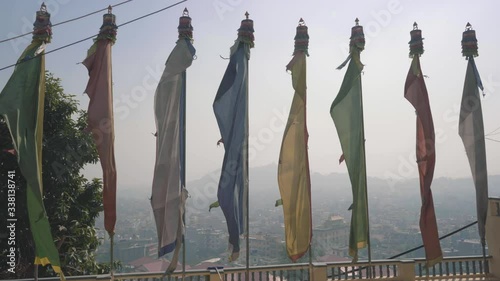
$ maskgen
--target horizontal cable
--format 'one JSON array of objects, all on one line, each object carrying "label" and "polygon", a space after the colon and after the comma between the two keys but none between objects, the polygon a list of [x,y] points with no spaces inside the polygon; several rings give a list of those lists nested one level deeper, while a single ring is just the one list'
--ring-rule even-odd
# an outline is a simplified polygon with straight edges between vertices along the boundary
[{"label": "horizontal cable", "polygon": [[[126,22],[117,26],[118,27],[124,26],[128,24],[132,23],[136,21],[150,16],[165,10],[169,9],[182,3],[187,1],[189,0],[183,0],[166,7],[148,14],[144,15]],[[60,50],[77,44],[83,42],[92,38],[96,37],[98,34],[93,35],[71,43],[57,48],[46,52],[44,54],[47,54],[49,54]],[[13,67],[21,63],[27,62],[28,61],[38,56],[32,57],[7,66],[0,68],[0,71]],[[41,54],[37,56],[44,55],[42,54]]]},{"label": "horizontal cable", "polygon": [[[95,11],[78,17],[61,22],[52,25],[52,27],[53,27],[67,23],[81,19],[100,12],[105,11],[109,8],[107,6],[106,8]],[[21,34],[14,37],[9,38],[2,40],[0,40],[0,44],[12,40],[32,34],[32,32],[26,32],[28,33]],[[112,7],[116,7],[127,3],[132,1],[134,0],[129,0],[110,6]]]}]

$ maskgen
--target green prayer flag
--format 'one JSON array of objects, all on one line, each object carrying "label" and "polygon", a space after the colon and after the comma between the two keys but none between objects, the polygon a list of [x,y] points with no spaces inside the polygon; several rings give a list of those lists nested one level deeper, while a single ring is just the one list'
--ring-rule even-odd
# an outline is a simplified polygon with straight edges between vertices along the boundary
[{"label": "green prayer flag", "polygon": [[45,64],[43,50],[46,44],[38,40],[34,40],[22,54],[12,75],[0,95],[0,113],[4,118],[11,134],[21,172],[27,183],[27,204],[31,231],[35,245],[35,264],[45,265],[50,264],[56,273],[63,277],[60,265],[59,256],[53,240],[47,215],[45,211],[42,196],[43,191],[42,182],[42,145],[45,87]]},{"label": "green prayer flag", "polygon": [[331,116],[335,124],[348,170],[350,179],[352,185],[353,203],[351,207],[352,215],[351,219],[349,245],[349,255],[353,257],[353,261],[356,261],[358,257],[358,249],[365,248],[368,244],[368,214],[366,172],[364,134],[363,112],[362,99],[361,74],[363,66],[360,60],[360,50],[352,48],[349,65],[339,92],[332,104],[330,111]]}]

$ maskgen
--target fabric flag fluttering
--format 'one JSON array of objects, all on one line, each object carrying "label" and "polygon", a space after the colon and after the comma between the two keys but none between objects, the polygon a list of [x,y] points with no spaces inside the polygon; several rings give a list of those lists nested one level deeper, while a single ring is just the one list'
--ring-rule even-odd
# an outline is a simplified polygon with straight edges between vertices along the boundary
[{"label": "fabric flag fluttering", "polygon": [[306,120],[306,57],[308,53],[309,36],[307,27],[302,19],[300,19],[295,38],[295,49],[292,59],[286,67],[287,71],[291,71],[293,87],[295,91],[286,127],[284,132],[279,159],[278,174],[278,182],[284,214],[285,236],[287,254],[294,263],[306,253],[310,247],[312,235],[311,192],[310,175],[307,145],[308,141],[308,134]]},{"label": "fabric flag fluttering", "polygon": [[184,9],[183,15],[180,17],[178,29],[179,33],[178,40],[166,62],[164,71],[156,90],[154,108],[157,132],[156,147],[156,159],[152,189],[151,203],[156,223],[158,238],[158,257],[174,251],[172,259],[166,272],[173,272],[176,268],[180,249],[183,242],[184,228],[183,216],[185,209],[185,202],[187,198],[187,191],[185,187],[185,142],[186,122],[185,117],[186,103],[186,70],[192,63],[195,53],[195,49],[192,44],[193,30],[188,10]]},{"label": "fabric flag fluttering", "polygon": [[33,39],[31,43],[24,51],[19,59],[12,75],[0,95],[0,113],[4,118],[10,131],[20,170],[27,182],[27,204],[30,227],[35,246],[35,259],[34,264],[39,265],[51,264],[54,271],[63,279],[58,251],[55,246],[43,201],[42,158],[42,147],[44,112],[45,86],[45,59],[44,52],[46,43],[50,43],[52,33],[51,28],[50,15],[47,11],[44,4],[36,14],[36,20],[34,24]]},{"label": "fabric flag fluttering", "polygon": [[248,61],[250,57],[250,50],[254,45],[253,20],[249,19],[247,14],[247,18],[242,21],[238,33],[238,37],[230,51],[230,60],[216,95],[213,105],[214,111],[220,131],[225,152],[218,189],[218,201],[226,219],[229,235],[229,247],[231,252],[230,261],[238,258],[240,249],[239,236],[247,232],[246,226],[248,183],[248,175],[246,153],[246,147],[248,143]]},{"label": "fabric flag fluttering", "polygon": [[476,199],[478,226],[481,242],[484,248],[486,242],[485,237],[485,227],[487,215],[488,197],[488,187],[485,136],[479,89],[483,90],[483,86],[474,59],[478,54],[477,39],[474,31],[468,22],[466,29],[463,33],[462,46],[462,52],[468,62],[461,104],[461,108],[459,120],[459,134],[463,142],[469,162],[476,190]]},{"label": "fabric flag fluttering", "polygon": [[117,27],[115,23],[115,16],[111,12],[111,7],[108,7],[108,13],[103,15],[103,22],[98,35],[94,43],[88,51],[87,56],[83,63],[88,70],[89,76],[89,80],[85,90],[90,99],[88,109],[88,126],[87,130],[92,133],[98,152],[103,172],[103,190],[104,224],[107,232],[112,237],[114,233],[116,218],[116,169],[114,151],[114,128],[113,105],[112,77],[111,48],[116,40]]},{"label": "fabric flag fluttering", "polygon": [[338,94],[331,105],[330,114],[335,124],[341,145],[343,154],[343,159],[347,166],[352,187],[353,203],[350,208],[352,212],[350,229],[349,246],[349,255],[353,257],[354,263],[358,258],[358,249],[364,248],[369,245],[369,225],[367,192],[366,169],[364,128],[363,114],[362,93],[361,74],[363,69],[363,65],[360,60],[360,53],[364,50],[365,40],[363,31],[363,27],[359,25],[357,18],[356,24],[352,29],[350,41],[350,53],[348,57],[337,69],[340,69],[349,63],[348,67]]},{"label": "fabric flag fluttering", "polygon": [[416,111],[416,157],[419,172],[421,200],[422,202],[420,218],[420,228],[425,251],[427,268],[442,260],[442,253],[439,240],[438,231],[431,187],[435,165],[435,137],[433,121],[430,107],[428,94],[425,83],[420,64],[420,55],[424,53],[421,32],[415,22],[414,28],[411,32],[410,51],[410,55],[412,62],[406,79],[404,95],[407,100],[412,104]]}]

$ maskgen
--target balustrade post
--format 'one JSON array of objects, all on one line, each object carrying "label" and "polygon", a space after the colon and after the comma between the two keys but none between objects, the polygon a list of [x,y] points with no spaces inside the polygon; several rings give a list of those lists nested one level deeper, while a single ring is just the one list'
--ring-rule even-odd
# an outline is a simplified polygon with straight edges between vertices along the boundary
[{"label": "balustrade post", "polygon": [[314,262],[316,263],[312,263],[312,276],[310,276],[310,280],[315,281],[324,281],[328,280],[327,273],[327,267],[326,263],[318,263]]},{"label": "balustrade post", "polygon": [[488,213],[486,223],[486,237],[488,248],[488,254],[493,257],[491,258],[489,268],[490,274],[497,278],[500,278],[500,219],[500,198],[495,198],[489,197]]},{"label": "balustrade post", "polygon": [[210,269],[209,281],[223,281],[224,270],[222,269],[218,269],[218,271],[215,269]]},{"label": "balustrade post", "polygon": [[399,272],[398,273],[398,280],[405,281],[414,281],[416,276],[415,271],[415,261],[413,260],[401,260],[398,267]]}]

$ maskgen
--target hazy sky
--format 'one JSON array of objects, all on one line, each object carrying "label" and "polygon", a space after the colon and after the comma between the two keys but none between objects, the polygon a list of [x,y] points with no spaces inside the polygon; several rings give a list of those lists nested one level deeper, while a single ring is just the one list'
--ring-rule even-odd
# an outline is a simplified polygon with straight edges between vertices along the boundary
[{"label": "hazy sky", "polygon": [[[500,5],[499,1],[415,0],[339,1],[241,0],[190,0],[173,8],[118,29],[117,41],[113,48],[113,66],[116,140],[115,145],[119,187],[138,186],[150,191],[155,155],[153,97],[166,60],[177,39],[178,19],[185,6],[189,9],[194,29],[194,45],[197,50],[197,58],[188,70],[187,127],[187,170],[188,182],[221,167],[224,150],[215,145],[220,136],[211,106],[228,61],[219,57],[227,57],[246,10],[254,21],[256,43],[250,59],[250,166],[258,166],[277,162],[283,133],[293,95],[290,74],[284,71],[293,51],[295,29],[301,16],[309,27],[310,43],[308,63],[308,115],[310,167],[313,172],[328,173],[347,173],[345,165],[337,165],[341,150],[336,131],[329,113],[330,106],[339,89],[345,70],[334,69],[346,58],[351,27],[357,16],[364,27],[367,44],[361,58],[364,65],[363,86],[365,126],[368,176],[406,178],[417,177],[418,173],[415,161],[415,113],[409,102],[403,97],[404,83],[410,65],[408,43],[413,22],[417,21],[423,34],[425,52],[420,61],[425,75],[436,132],[437,154],[435,176],[467,177],[471,175],[463,145],[458,135],[458,116],[467,62],[461,55],[461,38],[467,21],[473,25],[479,41],[479,56],[476,60],[485,88],[483,107],[485,129],[487,133],[500,127],[500,58],[499,54],[500,38],[496,22]],[[46,67],[61,79],[65,91],[76,95],[82,108],[87,108],[89,98],[82,94],[88,79],[86,68],[80,64],[93,41],[89,40],[46,56]],[[9,1],[2,2],[0,40],[31,30],[35,14],[42,1]],[[97,33],[102,22],[102,12],[84,19],[53,28],[53,41],[46,49],[51,50]],[[53,24],[121,2],[121,0],[103,1],[47,0]],[[175,3],[171,0],[136,0],[113,9],[118,24]],[[0,44],[0,67],[14,63],[31,38],[27,37]],[[488,174],[500,174],[500,143],[487,140]],[[0,71],[0,85],[2,89],[14,69]],[[100,165],[86,168],[86,175],[101,177]],[[490,137],[500,140],[500,134]]]}]

